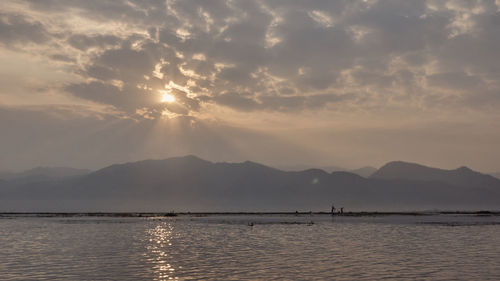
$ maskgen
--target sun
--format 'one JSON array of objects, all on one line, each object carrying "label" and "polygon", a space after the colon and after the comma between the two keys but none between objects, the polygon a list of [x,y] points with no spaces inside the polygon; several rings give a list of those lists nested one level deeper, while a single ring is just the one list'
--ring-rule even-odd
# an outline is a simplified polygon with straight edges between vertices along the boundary
[{"label": "sun", "polygon": [[163,102],[170,103],[175,102],[175,100],[176,100],[174,96],[166,92],[163,92],[162,99],[161,101]]}]

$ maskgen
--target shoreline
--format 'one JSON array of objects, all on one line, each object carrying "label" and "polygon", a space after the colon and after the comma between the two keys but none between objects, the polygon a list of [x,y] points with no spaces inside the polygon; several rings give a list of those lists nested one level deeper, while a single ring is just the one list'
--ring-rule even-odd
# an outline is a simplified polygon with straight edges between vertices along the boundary
[{"label": "shoreline", "polygon": [[7,217],[11,216],[22,217],[132,217],[136,218],[143,217],[165,217],[188,216],[222,216],[226,215],[245,216],[252,215],[259,216],[272,215],[295,216],[319,215],[323,216],[346,217],[362,217],[385,216],[424,216],[447,215],[465,215],[488,216],[500,216],[500,211],[492,211],[482,210],[480,211],[419,211],[397,212],[369,212],[367,211],[336,213],[332,215],[330,212],[0,212],[0,217]]}]

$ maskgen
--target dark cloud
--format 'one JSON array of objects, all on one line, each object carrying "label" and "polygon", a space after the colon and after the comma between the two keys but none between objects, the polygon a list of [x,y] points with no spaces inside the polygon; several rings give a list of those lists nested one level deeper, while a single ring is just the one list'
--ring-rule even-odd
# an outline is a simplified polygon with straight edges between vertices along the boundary
[{"label": "dark cloud", "polygon": [[45,28],[40,22],[36,21],[29,21],[26,17],[19,15],[12,15],[0,14],[0,43],[6,44],[6,45],[18,43],[44,43],[50,39],[50,35]]},{"label": "dark cloud", "polygon": [[106,67],[114,72],[116,78],[124,80],[131,79],[150,73],[154,68],[155,62],[160,60],[155,55],[155,54],[146,50],[139,50],[139,51],[126,48],[116,49],[108,50],[103,53],[94,61],[93,65],[96,66]]},{"label": "dark cloud", "polygon": [[222,94],[213,98],[214,101],[220,104],[231,107],[238,110],[247,111],[251,111],[259,109],[262,105],[255,100],[251,95],[240,94],[232,92],[228,93]]},{"label": "dark cloud", "polygon": [[68,43],[73,47],[80,50],[84,51],[92,47],[97,47],[102,48],[108,46],[112,46],[117,44],[120,42],[120,38],[112,35],[98,35],[88,36],[84,34],[76,34],[78,35],[73,35],[68,38]]},{"label": "dark cloud", "polygon": [[445,73],[441,73],[428,76],[427,79],[430,85],[430,86],[437,87],[444,89],[452,90],[457,91],[464,91],[462,90],[469,91],[474,90],[481,82],[480,78],[476,76],[470,76],[463,72],[447,72]]},{"label": "dark cloud", "polygon": [[63,54],[52,54],[54,55],[50,55],[50,58],[56,61],[67,62],[75,62],[75,59],[71,57],[67,56]]},{"label": "dark cloud", "polygon": [[[86,1],[70,0],[69,1],[63,0],[27,0],[27,1],[32,9],[42,11],[48,13],[61,13],[59,14],[75,13],[94,20],[107,22],[110,21],[121,21],[134,20],[138,21],[145,20],[148,16],[148,10],[155,10],[161,6],[163,1],[144,1],[143,5],[138,5],[130,1],[119,0],[115,1],[110,1],[90,0]],[[149,5],[150,9],[144,9]]]}]

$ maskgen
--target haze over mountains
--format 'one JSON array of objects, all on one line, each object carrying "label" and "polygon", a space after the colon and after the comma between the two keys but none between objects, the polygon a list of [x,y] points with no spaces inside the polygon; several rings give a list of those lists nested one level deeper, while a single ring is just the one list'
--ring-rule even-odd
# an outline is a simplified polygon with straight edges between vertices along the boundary
[{"label": "haze over mountains", "polygon": [[453,170],[435,169],[416,164],[401,162],[388,163],[367,178],[348,172],[336,172],[328,173],[318,168],[300,171],[284,171],[248,161],[241,163],[213,163],[194,156],[187,156],[160,160],[150,160],[114,165],[92,172],[74,170],[72,175],[61,177],[45,177],[26,181],[4,178],[0,183],[0,211],[190,211],[194,212],[215,211],[328,211],[333,203],[338,207],[344,207],[348,210],[427,210],[431,209],[462,210],[500,210],[500,180],[464,167]]},{"label": "haze over mountains", "polygon": [[0,179],[6,180],[10,180],[17,179],[15,180],[24,179],[32,181],[34,180],[55,179],[59,179],[69,177],[77,176],[87,174],[91,172],[91,170],[85,169],[78,169],[66,167],[37,167],[25,171],[16,173],[10,172],[4,172],[0,173]]}]

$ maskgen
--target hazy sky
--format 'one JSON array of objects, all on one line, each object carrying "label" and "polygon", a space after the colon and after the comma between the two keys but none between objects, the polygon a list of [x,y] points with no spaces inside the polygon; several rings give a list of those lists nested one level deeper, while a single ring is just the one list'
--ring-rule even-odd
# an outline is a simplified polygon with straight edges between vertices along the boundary
[{"label": "hazy sky", "polygon": [[263,1],[225,1],[45,0],[19,1],[1,0],[0,5],[0,170],[15,170],[40,166],[68,166],[94,169],[118,162],[192,154],[214,161],[232,161],[251,160],[273,165],[334,165],[349,168],[371,165],[377,167],[391,160],[403,160],[445,168],[454,168],[463,165],[485,172],[500,171],[500,0],[482,1],[398,1],[295,1],[291,0]]}]

